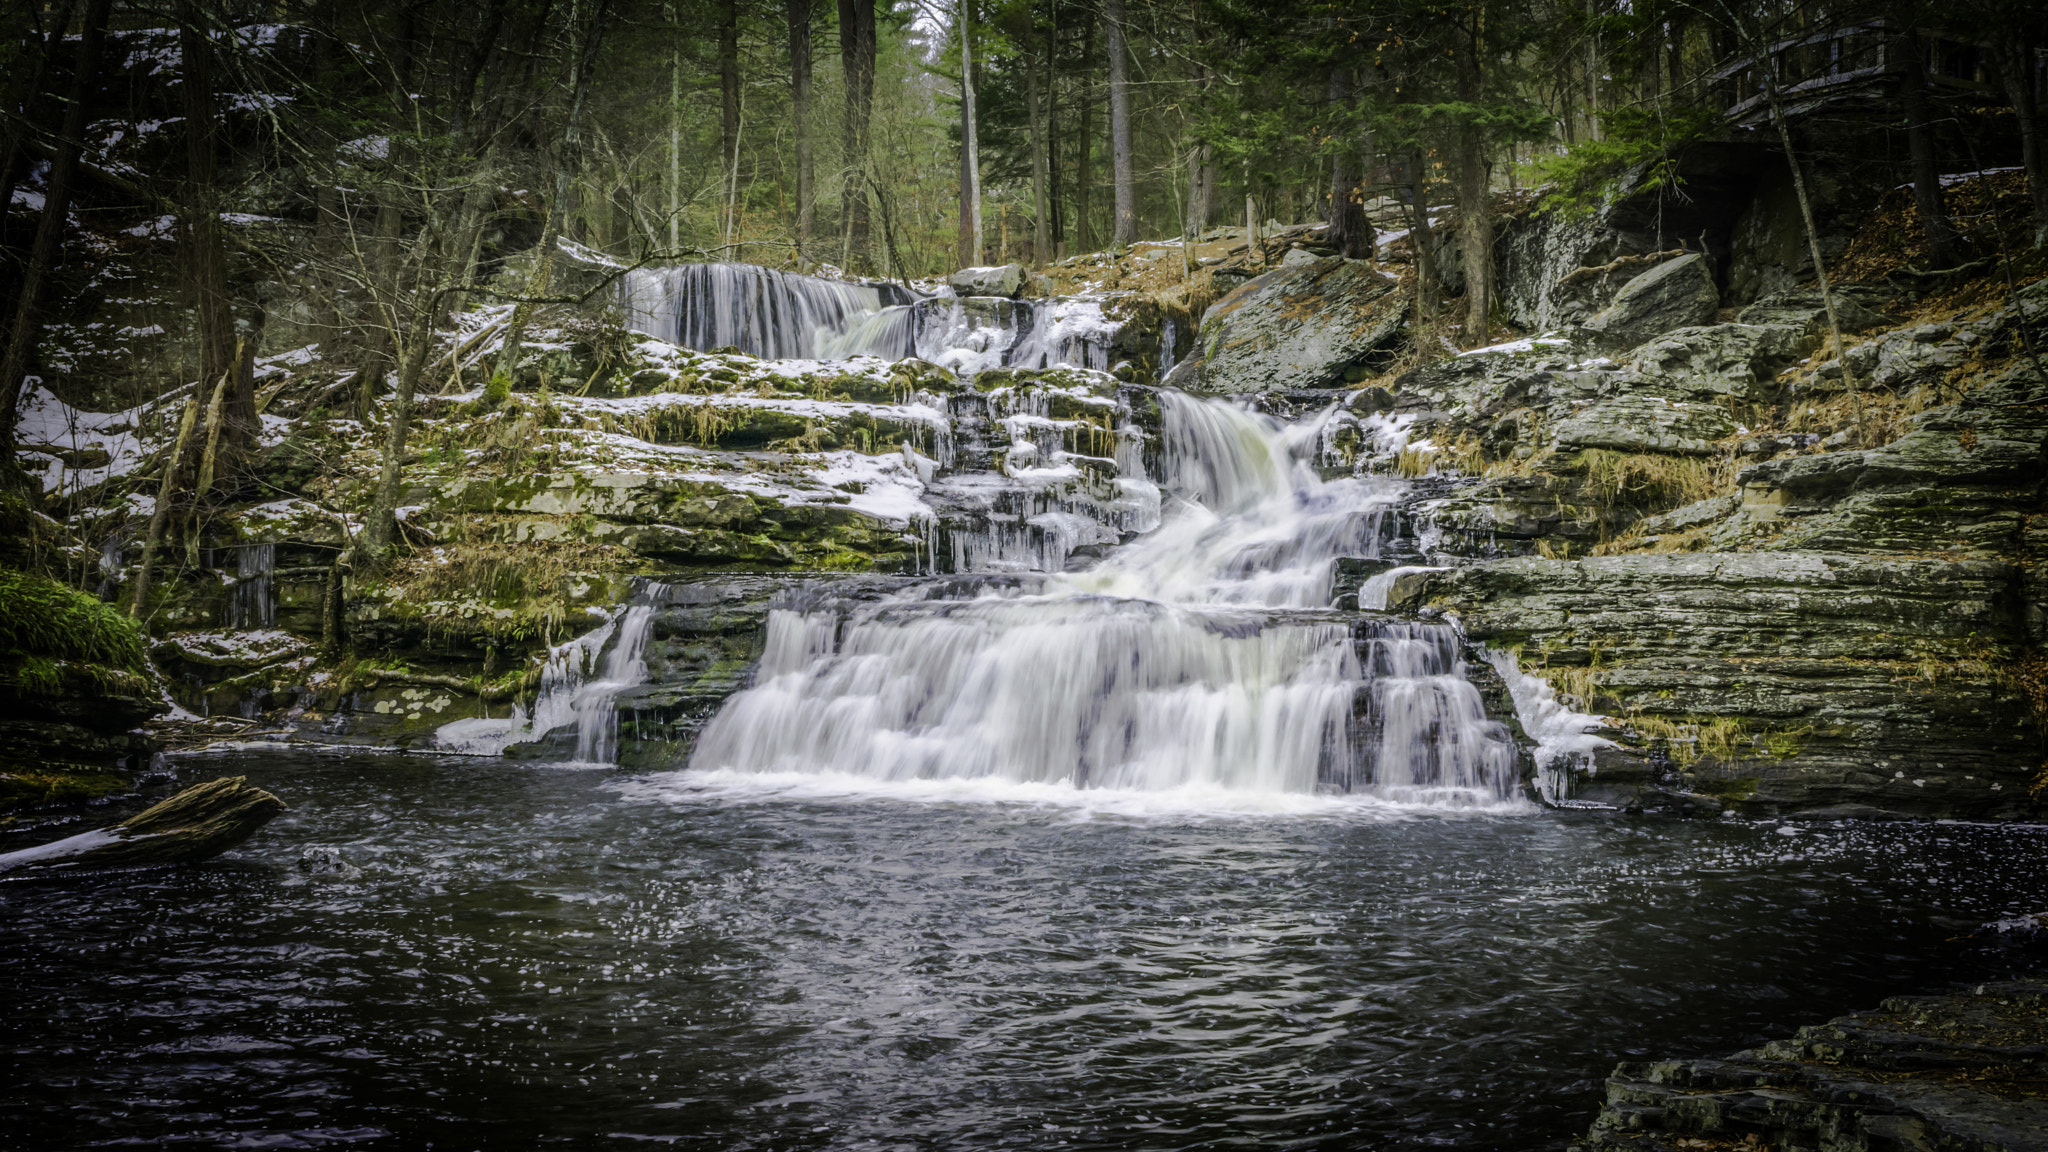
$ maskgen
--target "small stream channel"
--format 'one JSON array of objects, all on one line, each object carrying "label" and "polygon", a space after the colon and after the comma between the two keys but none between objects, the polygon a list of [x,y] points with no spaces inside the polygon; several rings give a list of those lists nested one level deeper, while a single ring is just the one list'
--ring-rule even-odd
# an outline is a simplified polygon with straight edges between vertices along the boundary
[{"label": "small stream channel", "polygon": [[[890,782],[566,769],[489,760],[251,749],[172,759],[181,782],[244,774],[293,806],[254,841],[214,863],[175,871],[0,884],[1,1144],[25,1149],[117,1145],[843,1149],[886,1148],[1560,1148],[1588,1122],[1616,1060],[1729,1051],[1893,994],[1999,973],[2005,960],[1957,939],[1963,925],[2036,905],[2048,884],[2048,829],[1914,824],[1776,826],[1548,811],[1434,812],[1362,797],[1302,796],[1270,808],[997,782]],[[0,849],[49,836],[47,829],[0,836]]]}]

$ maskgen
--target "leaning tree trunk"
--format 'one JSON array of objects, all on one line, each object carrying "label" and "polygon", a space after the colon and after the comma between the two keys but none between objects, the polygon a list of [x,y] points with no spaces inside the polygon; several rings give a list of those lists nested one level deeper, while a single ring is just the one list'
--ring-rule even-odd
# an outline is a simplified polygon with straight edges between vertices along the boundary
[{"label": "leaning tree trunk", "polygon": [[98,74],[112,0],[94,0],[86,12],[63,131],[47,182],[44,207],[33,246],[16,294],[8,345],[0,360],[0,474],[9,483],[28,486],[15,461],[15,438],[21,390],[35,344],[39,299],[44,282],[57,264],[67,223],[71,189],[78,171],[80,144],[86,126],[90,92]]},{"label": "leaning tree trunk", "polygon": [[214,857],[244,842],[287,807],[272,793],[248,785],[244,776],[191,786],[122,823],[32,848],[0,854],[0,873],[37,869],[133,868],[196,862]]},{"label": "leaning tree trunk", "polygon": [[[43,14],[45,33],[37,37],[37,14],[31,4],[19,3],[6,6],[7,15],[0,17],[0,33],[8,44],[35,42],[38,50],[29,52],[19,66],[9,69],[4,84],[4,107],[17,110],[19,114],[0,117],[0,205],[11,204],[17,180],[25,173],[24,156],[29,130],[50,116],[41,92],[45,73],[71,24],[73,0],[66,0],[53,15]],[[0,246],[15,247],[9,214],[0,213]],[[8,285],[0,284],[0,314],[11,315],[15,303]]]},{"label": "leaning tree trunk", "polygon": [[1846,358],[1836,301],[1827,273],[1804,171],[1794,148],[1773,63],[1762,46],[1753,39],[1749,47],[1760,62],[1765,93],[1793,181],[1795,193],[1808,239],[1809,253],[1828,320],[1834,355],[1841,368],[1851,401],[1855,432],[1859,445],[1863,432],[1863,410],[1854,372]]},{"label": "leaning tree trunk", "polygon": [[200,385],[195,385],[193,394],[184,407],[178,432],[165,463],[154,508],[141,553],[140,562],[132,593],[130,615],[138,618],[146,611],[155,559],[167,526],[172,499],[177,490],[177,481],[195,426],[200,406]]},{"label": "leaning tree trunk", "polygon": [[734,242],[738,215],[738,169],[740,142],[740,79],[738,49],[738,0],[723,0],[718,22],[718,55],[721,121],[722,182],[725,186],[725,226],[722,230],[728,244]]},{"label": "leaning tree trunk", "polygon": [[377,571],[397,533],[396,511],[402,491],[402,468],[415,396],[434,342],[433,317],[436,309],[432,305],[416,309],[407,352],[387,415],[385,442],[378,481],[360,538],[361,568]]}]

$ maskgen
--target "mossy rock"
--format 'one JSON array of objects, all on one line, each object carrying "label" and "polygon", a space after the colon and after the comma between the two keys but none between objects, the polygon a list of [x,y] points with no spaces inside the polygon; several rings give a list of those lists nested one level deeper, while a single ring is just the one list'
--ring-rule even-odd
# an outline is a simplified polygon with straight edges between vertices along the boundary
[{"label": "mossy rock", "polygon": [[47,807],[80,807],[132,790],[132,782],[125,776],[94,765],[51,762],[38,768],[15,771],[0,771],[0,813]]}]

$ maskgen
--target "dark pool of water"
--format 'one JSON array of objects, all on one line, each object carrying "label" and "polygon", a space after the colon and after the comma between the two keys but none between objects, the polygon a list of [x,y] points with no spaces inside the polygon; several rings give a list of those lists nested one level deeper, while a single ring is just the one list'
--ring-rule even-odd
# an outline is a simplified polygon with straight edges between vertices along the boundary
[{"label": "dark pool of water", "polygon": [[[1286,816],[1129,815],[1043,804],[694,792],[678,779],[403,756],[241,752],[178,761],[185,782],[239,773],[287,798],[293,809],[229,858],[177,871],[0,883],[0,1147],[55,1148],[124,1143],[304,1147],[353,1142],[405,1148],[638,1147],[647,1141],[711,1148],[1559,1148],[1591,1119],[1605,1073],[1621,1058],[1725,1052],[1896,993],[2000,973],[2012,960],[1956,940],[1956,925],[2040,905],[2048,886],[2048,834],[2041,829],[1837,824],[1784,835],[1771,825],[1535,813],[1454,818],[1339,809]],[[308,850],[350,871],[308,875],[299,864]]]}]

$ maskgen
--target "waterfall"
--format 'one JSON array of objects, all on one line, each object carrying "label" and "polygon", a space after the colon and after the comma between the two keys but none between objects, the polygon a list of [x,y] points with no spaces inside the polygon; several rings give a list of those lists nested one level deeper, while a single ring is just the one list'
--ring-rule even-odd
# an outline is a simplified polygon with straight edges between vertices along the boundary
[{"label": "waterfall", "polygon": [[1367,578],[1360,587],[1356,595],[1356,606],[1363,611],[1385,611],[1388,607],[1388,597],[1395,583],[1402,577],[1418,573],[1445,570],[1441,567],[1427,566],[1399,566],[1375,574]]},{"label": "waterfall", "polygon": [[917,306],[916,355],[965,376],[997,368],[1044,369],[1062,366],[1107,371],[1111,366],[1111,345],[1119,325],[1105,316],[1097,302],[1082,300],[1031,301],[990,298],[925,300]]},{"label": "waterfall", "polygon": [[910,295],[889,285],[857,284],[777,271],[746,264],[712,263],[633,270],[622,279],[621,306],[633,328],[670,343],[706,352],[726,346],[762,358],[801,358],[873,355],[896,360],[912,354]]},{"label": "waterfall", "polygon": [[1083,300],[1028,301],[1003,298],[920,298],[895,285],[849,283],[742,264],[712,263],[632,270],[622,278],[618,303],[632,328],[670,343],[704,352],[729,347],[757,357],[841,359],[868,355],[896,361],[914,355],[964,375],[1001,367],[1040,369],[1062,366],[1106,370],[1112,366],[1112,342],[1120,325],[1105,316],[1099,303]]},{"label": "waterfall", "polygon": [[241,545],[237,550],[237,581],[232,591],[225,624],[232,629],[269,628],[274,624],[275,606],[273,579],[275,571],[275,545],[271,543]]},{"label": "waterfall", "polygon": [[572,762],[599,765],[617,762],[617,698],[625,690],[646,682],[645,649],[651,637],[655,606],[649,600],[658,598],[664,586],[651,585],[639,603],[632,603],[587,633],[551,648],[542,672],[540,688],[530,717],[515,711],[512,717],[457,720],[438,729],[435,742],[443,749],[496,756],[514,745],[538,742],[557,730],[574,728],[577,738]]},{"label": "waterfall", "polygon": [[1353,620],[1329,610],[1335,560],[1376,556],[1401,485],[1391,480],[1320,480],[1310,464],[1320,422],[1291,427],[1221,402],[1163,392],[1162,477],[1173,498],[1162,525],[1086,571],[1002,583],[954,581],[923,586],[878,603],[783,605],[769,615],[765,652],[752,687],[734,696],[704,729],[689,766],[697,771],[857,778],[872,781],[977,780],[1147,792],[1215,788],[1237,793],[1359,793],[1435,808],[1509,802],[1517,787],[1517,753],[1503,726],[1487,718],[1476,688],[1465,678],[1459,638],[1450,625]]}]

